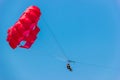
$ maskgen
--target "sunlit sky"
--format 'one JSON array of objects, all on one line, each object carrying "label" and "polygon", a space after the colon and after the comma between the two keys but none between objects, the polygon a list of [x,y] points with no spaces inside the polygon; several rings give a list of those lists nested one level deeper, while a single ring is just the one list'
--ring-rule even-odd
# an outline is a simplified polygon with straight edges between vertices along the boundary
[{"label": "sunlit sky", "polygon": [[[0,56],[0,80],[120,80],[120,0],[0,0]],[[7,35],[7,31],[19,18],[25,9],[32,5],[36,5],[41,9],[42,15],[39,21],[38,25],[41,30],[38,35],[37,39],[30,49],[25,49],[17,47],[15,50],[11,48],[6,40]],[[66,68],[66,63],[64,58],[64,54],[70,59],[76,61],[76,63],[71,63],[71,67],[73,68],[73,72],[69,72]],[[65,53],[62,53],[59,45],[62,47]],[[51,33],[50,29],[52,30],[53,34]],[[58,42],[55,41],[56,38]]]}]

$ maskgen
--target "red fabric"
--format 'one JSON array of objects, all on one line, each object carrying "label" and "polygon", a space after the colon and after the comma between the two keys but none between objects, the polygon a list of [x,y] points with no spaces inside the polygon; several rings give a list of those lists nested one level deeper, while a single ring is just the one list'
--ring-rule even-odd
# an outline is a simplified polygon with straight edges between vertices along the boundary
[{"label": "red fabric", "polygon": [[[30,48],[36,39],[37,38],[37,34],[38,34],[40,30],[38,26],[37,25],[38,21],[40,18],[41,14],[40,9],[36,6],[31,6],[27,8],[16,23],[11,27],[8,29],[8,33],[7,40],[8,41],[10,46],[12,46],[10,47],[14,49],[18,46],[20,46],[22,48],[28,48],[26,49]],[[21,41],[25,41],[25,44],[24,45],[20,45]]]}]

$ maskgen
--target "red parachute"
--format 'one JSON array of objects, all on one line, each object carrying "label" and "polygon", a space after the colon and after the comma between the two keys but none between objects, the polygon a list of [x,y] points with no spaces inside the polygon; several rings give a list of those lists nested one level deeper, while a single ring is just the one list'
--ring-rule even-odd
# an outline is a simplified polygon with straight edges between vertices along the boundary
[{"label": "red parachute", "polygon": [[[13,26],[8,29],[8,33],[7,40],[9,43],[10,46],[12,46],[10,47],[14,49],[18,46],[22,48],[27,48],[27,49],[31,47],[32,43],[33,44],[37,37],[37,35],[40,30],[38,26],[37,25],[38,21],[40,18],[41,14],[40,9],[36,6],[31,6],[27,8],[19,19]],[[25,41],[25,44],[24,45],[20,45],[20,43],[23,41]]]}]

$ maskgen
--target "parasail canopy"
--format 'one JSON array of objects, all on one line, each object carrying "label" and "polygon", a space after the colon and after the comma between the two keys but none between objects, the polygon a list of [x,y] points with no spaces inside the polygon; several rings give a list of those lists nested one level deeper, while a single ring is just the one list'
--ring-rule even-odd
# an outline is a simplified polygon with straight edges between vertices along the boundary
[{"label": "parasail canopy", "polygon": [[[27,8],[23,13],[16,23],[11,27],[9,28],[7,34],[8,32],[7,38],[8,44],[9,42],[10,47],[14,49],[18,46],[22,48],[28,48],[26,49],[30,48],[35,41],[37,37],[37,35],[40,31],[40,29],[37,24],[40,18],[41,14],[40,9],[36,6],[31,6]],[[19,44],[23,41],[26,43],[23,45]]]}]

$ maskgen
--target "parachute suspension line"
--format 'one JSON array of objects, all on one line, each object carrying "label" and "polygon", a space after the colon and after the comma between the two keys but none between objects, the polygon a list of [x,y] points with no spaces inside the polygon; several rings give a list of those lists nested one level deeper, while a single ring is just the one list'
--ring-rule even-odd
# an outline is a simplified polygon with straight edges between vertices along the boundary
[{"label": "parachute suspension line", "polygon": [[49,25],[44,18],[43,16],[43,21],[46,25],[46,26],[50,32],[56,43],[62,54],[64,58],[64,59],[68,60],[68,57],[67,57],[63,48],[60,44],[56,37],[54,33],[50,27]]}]

